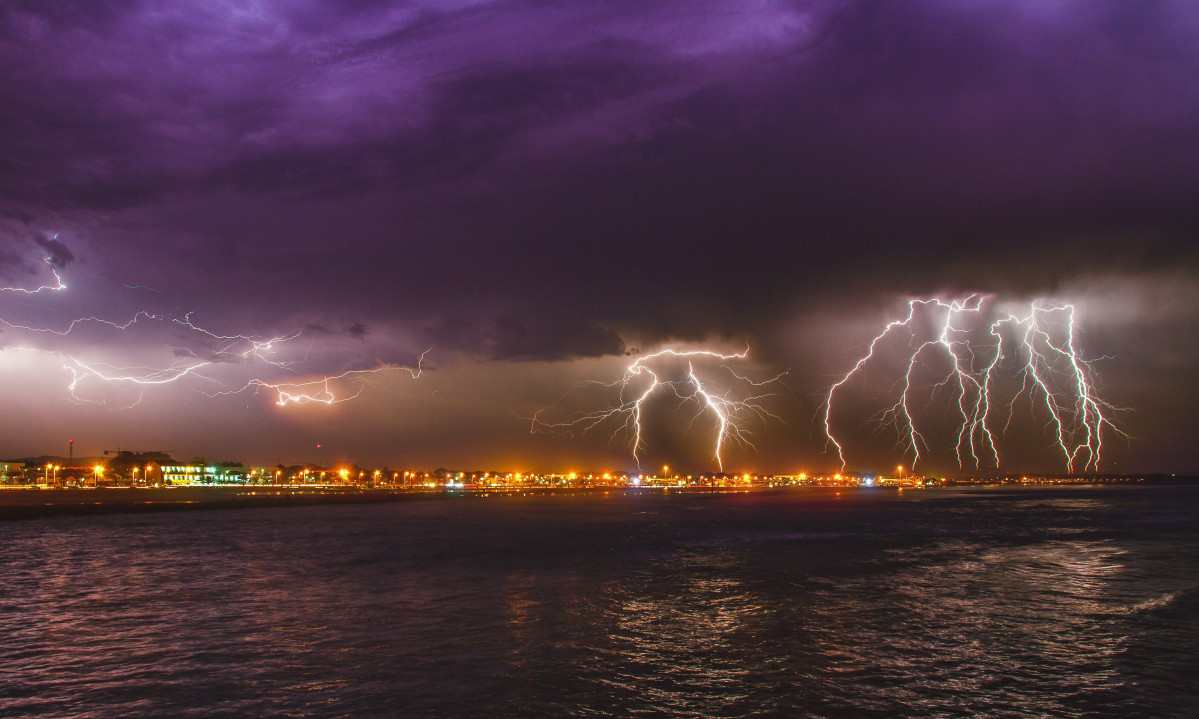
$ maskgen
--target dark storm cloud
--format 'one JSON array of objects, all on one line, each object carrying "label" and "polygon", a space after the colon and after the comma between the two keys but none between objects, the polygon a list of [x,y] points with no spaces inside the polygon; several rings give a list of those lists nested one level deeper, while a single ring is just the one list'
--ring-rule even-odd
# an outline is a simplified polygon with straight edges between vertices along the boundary
[{"label": "dark storm cloud", "polygon": [[[955,3],[932,2],[774,3],[735,11],[720,3],[527,5],[521,3],[296,5],[255,13],[207,3],[154,14],[138,3],[16,3],[5,11],[1,129],[9,141],[0,181],[8,194],[36,206],[82,205],[99,209],[151,205],[167,194],[223,191],[310,196],[391,192],[402,205],[419,189],[421,208],[435,219],[474,201],[474,222],[450,216],[406,244],[451,241],[426,252],[453,273],[466,244],[503,254],[535,247],[552,263],[590,256],[640,282],[673,265],[681,270],[671,292],[792,263],[796,282],[847,270],[863,252],[915,268],[998,251],[1005,268],[1029,269],[1028,255],[1065,232],[1116,250],[1130,233],[1163,253],[1179,249],[1178,233],[1194,228],[1197,85],[1194,11],[1183,3]],[[748,294],[754,303],[795,289],[777,280]],[[386,233],[377,228],[354,243],[379,249]]]},{"label": "dark storm cloud", "polygon": [[[795,11],[810,27],[757,36],[703,52],[649,29],[632,39],[601,40],[613,23],[556,52],[551,38],[532,53],[505,51],[424,79],[413,96],[418,108],[368,142],[281,148],[213,171],[254,187],[292,183],[293,189],[351,192],[390,187],[409,209],[389,227],[350,217],[357,246],[380,261],[417,262],[423,269],[394,304],[407,308],[446,282],[456,283],[453,295],[440,300],[473,306],[497,291],[526,311],[543,311],[541,296],[568,297],[589,321],[630,326],[666,337],[761,331],[800,304],[829,291],[885,286],[891,291],[976,290],[1048,291],[1077,272],[1194,263],[1196,164],[1196,67],[1185,5],[1166,6],[1130,20],[1116,5],[1073,6],[1058,14],[1039,4],[875,3],[772,8],[771,19]],[[421,24],[423,42],[453,28],[498,29],[471,14]],[[400,34],[374,43],[395,54]],[[365,205],[372,218],[390,212],[379,203]]]},{"label": "dark storm cloud", "polygon": [[[445,11],[422,6],[330,8],[316,3],[256,12],[204,3],[153,12],[138,4],[65,3],[46,8],[42,3],[15,3],[3,15],[5,83],[1,92],[9,110],[0,119],[9,141],[4,179],[9,196],[58,205],[69,203],[108,208],[148,202],[161,194],[200,188],[358,189],[383,179],[408,184],[451,177],[486,161],[505,137],[596,103],[643,89],[645,69],[620,41],[595,44],[574,22],[598,17],[619,28],[621,17],[586,9],[528,14],[522,6],[501,2]],[[527,37],[508,24],[526,23]],[[561,41],[545,36],[565,28]]]},{"label": "dark storm cloud", "polygon": [[493,359],[522,361],[541,360],[550,361],[626,353],[627,349],[623,340],[615,330],[586,322],[578,321],[536,319],[528,322],[509,317],[500,317],[481,323],[459,317],[450,319],[443,319],[426,327],[426,332],[431,341],[442,348],[483,354]]},{"label": "dark storm cloud", "polygon": [[[46,263],[57,269],[62,269],[76,257],[69,247],[55,236],[50,236],[38,231],[32,231],[27,227],[28,223],[22,213],[2,213],[0,221],[0,260],[0,271],[18,270],[18,274],[38,274],[44,272]],[[14,218],[19,224],[11,222]]]},{"label": "dark storm cloud", "polygon": [[65,244],[54,237],[48,237],[40,233],[34,233],[32,237],[35,243],[39,246],[44,249],[47,254],[47,260],[53,267],[61,269],[76,258],[71,251]]},{"label": "dark storm cloud", "polygon": [[[1069,290],[1080,278],[1199,271],[1199,132],[1199,11],[1192,2],[804,0],[532,3],[520,2],[170,3],[14,0],[0,8],[0,176],[4,230],[20,247],[0,246],[0,269],[38,272],[30,232],[45,238],[70,227],[56,263],[71,259],[128,286],[161,286],[169,309],[199,310],[236,331],[269,333],[303,327],[332,349],[346,343],[347,365],[362,366],[366,351],[411,342],[496,360],[559,360],[617,354],[674,340],[719,339],[784,367],[808,360],[794,345],[827,346],[824,336],[857,344],[879,314],[909,294],[981,291],[1026,298]],[[841,368],[846,348],[837,346],[812,383]],[[850,336],[833,325],[858,312],[869,318]],[[98,312],[111,300],[89,297]]]},{"label": "dark storm cloud", "polygon": [[0,212],[0,217],[7,219],[15,219],[28,226],[32,222],[34,218],[32,214],[26,211],[20,210],[14,210],[2,209]]},{"label": "dark storm cloud", "polygon": [[7,248],[0,248],[0,270],[20,265],[22,259],[19,254]]}]

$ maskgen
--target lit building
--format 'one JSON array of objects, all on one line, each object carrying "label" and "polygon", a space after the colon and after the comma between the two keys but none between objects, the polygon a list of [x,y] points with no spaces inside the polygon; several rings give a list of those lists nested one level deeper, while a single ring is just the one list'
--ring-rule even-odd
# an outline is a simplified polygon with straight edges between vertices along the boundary
[{"label": "lit building", "polygon": [[218,475],[219,468],[215,466],[209,466],[201,464],[164,464],[160,466],[162,484],[169,485],[204,484],[214,483]]}]

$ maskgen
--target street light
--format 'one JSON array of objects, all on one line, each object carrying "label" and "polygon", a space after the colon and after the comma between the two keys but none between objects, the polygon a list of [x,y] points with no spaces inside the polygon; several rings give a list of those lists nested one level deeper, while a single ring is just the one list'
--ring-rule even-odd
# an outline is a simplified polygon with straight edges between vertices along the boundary
[{"label": "street light", "polygon": [[98,487],[99,477],[103,470],[102,466],[98,465],[94,467],[94,484],[97,489]]}]

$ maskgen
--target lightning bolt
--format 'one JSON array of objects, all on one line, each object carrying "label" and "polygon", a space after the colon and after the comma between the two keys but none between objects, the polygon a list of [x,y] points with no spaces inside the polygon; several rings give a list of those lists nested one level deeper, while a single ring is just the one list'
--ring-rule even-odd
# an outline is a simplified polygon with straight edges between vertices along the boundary
[{"label": "lightning bolt", "polygon": [[[1039,397],[1047,416],[1047,426],[1053,434],[1068,471],[1072,473],[1081,462],[1082,471],[1098,470],[1102,454],[1104,429],[1128,437],[1110,418],[1119,408],[1099,398],[1094,388],[1092,364],[1081,358],[1075,344],[1074,306],[1068,304],[1044,307],[1034,304],[1025,316],[1010,314],[997,320],[991,327],[991,335],[997,338],[997,346],[1001,348],[1003,343],[1002,328],[1006,325],[1021,330],[1019,344],[1025,358],[1022,368],[1023,383],[1021,389],[1008,405],[1008,418],[1005,427],[1010,425],[1016,400],[1022,393]],[[988,375],[994,371],[994,362],[988,369]]]},{"label": "lightning bolt", "polygon": [[[188,376],[197,376],[212,382],[216,381],[198,374],[198,370],[212,363],[202,362],[194,365],[176,364],[163,368],[122,368],[103,363],[85,363],[72,356],[61,356],[64,369],[70,373],[72,378],[68,386],[71,399],[79,404],[89,402],[77,396],[76,392],[83,379],[96,378],[109,383],[126,383],[139,386],[171,384]],[[137,400],[121,409],[130,409],[139,405],[145,396],[139,392]]]},{"label": "lightning bolt", "polygon": [[[955,452],[959,468],[1001,465],[996,436],[1009,430],[1018,400],[1025,396],[1044,409],[1046,429],[1050,432],[1069,472],[1081,466],[1084,471],[1099,470],[1105,430],[1127,436],[1110,418],[1120,409],[1100,399],[1095,392],[1092,365],[1081,357],[1075,345],[1074,307],[1068,304],[1043,307],[1035,301],[1024,315],[1010,313],[999,317],[988,326],[988,342],[973,339],[986,319],[986,298],[974,294],[962,300],[921,299],[909,300],[907,317],[889,322],[870,342],[867,352],[829,388],[823,403],[823,424],[828,445],[836,451],[842,470],[847,466],[844,448],[833,432],[833,413],[837,393],[863,372],[882,350],[881,344],[906,333],[906,368],[898,382],[898,399],[874,416],[877,422],[894,426],[905,454],[911,454],[914,469],[930,446],[919,426],[915,395],[920,371],[928,371],[937,356],[949,367],[939,381],[932,384],[930,397],[945,391],[954,393],[957,421]],[[995,381],[1006,359],[1017,358],[1021,387],[1006,403],[1008,417],[1001,430],[996,430],[996,395]],[[927,317],[938,332],[921,338],[916,320]]]},{"label": "lightning bolt", "polygon": [[[123,322],[94,316],[80,317],[59,328],[22,324],[0,317],[0,326],[37,335],[68,337],[85,325],[95,325],[121,332],[127,331],[139,324],[155,323],[175,326],[206,344],[202,357],[189,347],[167,347],[177,355],[190,355],[194,360],[173,362],[164,367],[120,367],[112,364],[84,359],[61,351],[15,346],[0,348],[37,352],[57,357],[70,378],[67,389],[72,402],[92,402],[77,394],[81,386],[88,379],[107,383],[139,386],[143,391],[147,386],[172,384],[190,378],[217,385],[224,384],[205,372],[230,361],[254,360],[274,369],[297,373],[309,358],[315,337],[300,358],[287,360],[279,359],[279,353],[305,333],[302,329],[267,338],[250,335],[218,333],[194,323],[191,312],[179,317],[142,310]],[[212,393],[207,396],[234,394],[250,390],[270,389],[276,392],[276,403],[280,405],[313,403],[334,404],[356,398],[364,390],[366,376],[393,370],[407,371],[415,379],[422,374],[421,364],[430,350],[419,355],[416,369],[388,364],[366,370],[352,370],[333,375],[294,382],[269,381],[262,378],[251,379],[240,388]],[[46,292],[67,290],[67,286],[49,258],[43,258],[55,280],[55,284],[44,284],[38,288],[0,287],[0,291],[32,295]],[[338,388],[346,382],[357,385],[357,390],[347,395]],[[141,395],[130,407],[141,402]]]},{"label": "lightning bolt", "polygon": [[[423,372],[422,363],[432,347],[419,354],[416,368],[387,364],[367,370],[350,370],[337,375],[297,383],[272,383],[258,379],[252,379],[239,389],[215,393],[209,396],[214,396],[237,394],[251,390],[257,391],[265,389],[276,392],[276,404],[281,407],[290,404],[301,405],[315,403],[330,405],[348,401],[357,398],[365,388],[365,378],[378,373],[390,371],[405,371],[414,379],[419,379]],[[358,384],[357,390],[352,394],[339,396],[334,388],[334,383],[343,380]]]},{"label": "lightning bolt", "polygon": [[[280,368],[289,369],[307,360],[307,354],[302,360],[290,362],[277,362],[269,358],[279,346],[298,338],[303,334],[303,330],[296,330],[281,336],[263,340],[255,337],[243,335],[221,335],[195,325],[191,320],[192,313],[188,313],[181,319],[171,319],[173,323],[215,340],[227,343],[217,350],[217,354],[236,354],[245,359],[253,357]],[[238,351],[239,346],[245,347],[244,351]]]},{"label": "lightning bolt", "polygon": [[55,280],[55,285],[43,285],[33,289],[6,286],[0,287],[0,292],[9,292],[32,295],[41,293],[47,291],[60,291],[68,289],[54,266],[51,258],[46,257],[42,259],[48,267]]},{"label": "lightning bolt", "polygon": [[[717,424],[712,457],[723,472],[723,450],[730,441],[754,449],[747,426],[750,420],[780,419],[765,407],[765,402],[776,394],[757,390],[780,380],[786,372],[761,382],[752,381],[724,365],[723,369],[737,381],[751,388],[749,395],[739,399],[732,396],[732,390],[721,392],[716,389],[714,381],[702,378],[695,365],[697,360],[714,360],[728,362],[747,359],[749,350],[734,354],[725,354],[704,350],[681,351],[669,348],[641,356],[628,366],[620,379],[610,383],[588,382],[583,385],[617,390],[617,402],[606,408],[573,413],[564,422],[546,422],[541,417],[544,410],[538,411],[531,420],[530,433],[545,432],[573,435],[582,435],[604,424],[612,424],[610,440],[623,433],[629,436],[632,456],[641,469],[641,454],[645,447],[643,417],[646,403],[656,394],[668,392],[681,401],[695,403],[697,410],[689,426],[705,415],[712,415]],[[652,367],[654,361],[664,358],[686,361],[687,371],[682,379],[662,379],[663,370]],[[648,382],[644,389],[635,390],[634,385],[639,379]]]}]

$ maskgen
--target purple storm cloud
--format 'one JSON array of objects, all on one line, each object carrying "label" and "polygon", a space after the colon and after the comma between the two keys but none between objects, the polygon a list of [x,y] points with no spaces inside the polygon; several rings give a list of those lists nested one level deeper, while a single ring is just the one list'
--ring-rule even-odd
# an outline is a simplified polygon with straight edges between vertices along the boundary
[{"label": "purple storm cloud", "polygon": [[[0,392],[5,406],[0,454],[39,453],[70,433],[96,447],[185,444],[195,454],[226,452],[250,459],[626,467],[628,457],[599,438],[528,436],[527,420],[583,380],[617,380],[632,355],[676,345],[739,353],[748,343],[768,376],[790,369],[775,411],[784,421],[761,429],[756,453],[730,454],[725,463],[781,472],[839,466],[820,437],[821,398],[910,298],[983,295],[1023,306],[1038,298],[1076,304],[1081,344],[1106,399],[1124,408],[1129,441],[1111,446],[1109,470],[1199,470],[1187,419],[1199,396],[1190,375],[1198,345],[1199,9],[1187,2],[559,2],[175,2],[13,0],[0,8],[0,284]],[[349,372],[345,404],[279,407],[277,389]],[[861,426],[863,469],[891,467],[900,450]],[[684,438],[695,452],[675,462],[705,468],[708,438]],[[1044,453],[1009,451],[1012,465],[1038,467]],[[929,452],[930,467],[948,472],[953,451]],[[167,380],[139,387],[103,378],[133,375]]]}]

